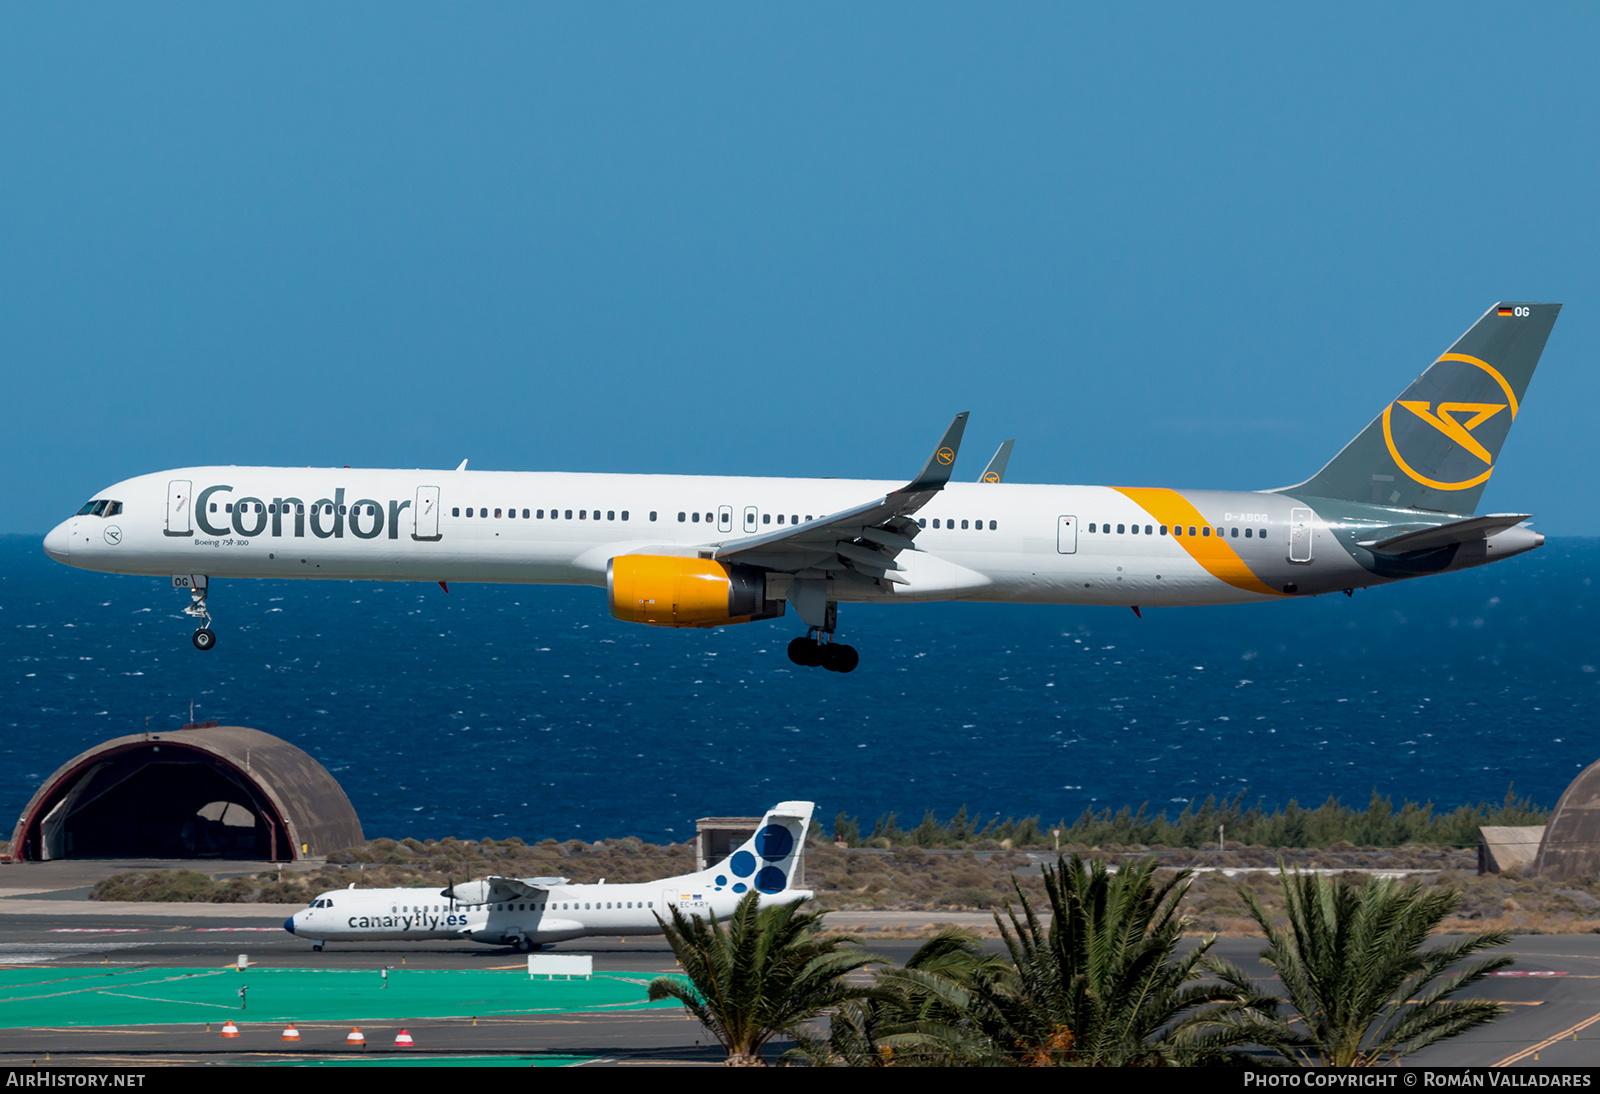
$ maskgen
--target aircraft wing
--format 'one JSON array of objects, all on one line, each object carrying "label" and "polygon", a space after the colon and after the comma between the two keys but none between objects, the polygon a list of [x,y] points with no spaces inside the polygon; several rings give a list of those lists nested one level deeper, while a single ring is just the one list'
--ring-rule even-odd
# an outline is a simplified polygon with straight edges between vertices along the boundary
[{"label": "aircraft wing", "polygon": [[1531,514],[1489,514],[1422,529],[1408,531],[1376,541],[1360,541],[1360,545],[1380,554],[1395,555],[1484,539],[1531,519]]},{"label": "aircraft wing", "polygon": [[570,879],[563,877],[533,877],[520,879],[500,876],[489,876],[483,880],[453,885],[441,891],[442,896],[460,903],[471,904],[484,904],[505,902],[520,899],[536,899],[551,887],[569,883]]},{"label": "aircraft wing", "polygon": [[913,540],[920,528],[911,516],[936,495],[949,481],[969,412],[956,415],[918,475],[905,486],[885,496],[775,532],[728,541],[717,547],[712,557],[793,572],[818,565],[837,566],[840,562],[870,578],[905,583],[895,558],[901,551],[914,549]]},{"label": "aircraft wing", "polygon": [[999,483],[1003,481],[1006,469],[1015,443],[1015,439],[1005,439],[978,478],[979,483]]}]

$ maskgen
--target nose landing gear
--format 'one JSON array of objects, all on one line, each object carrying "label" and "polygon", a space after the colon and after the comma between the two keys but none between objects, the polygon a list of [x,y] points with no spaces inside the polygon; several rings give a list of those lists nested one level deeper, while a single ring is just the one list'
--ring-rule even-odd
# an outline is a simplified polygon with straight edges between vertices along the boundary
[{"label": "nose landing gear", "polygon": [[192,642],[197,650],[208,651],[214,647],[216,640],[214,632],[210,627],[212,620],[207,608],[207,587],[202,585],[194,585],[190,587],[191,603],[183,609],[184,614],[201,621],[201,626],[193,633]]},{"label": "nose landing gear", "polygon": [[812,627],[807,636],[794,638],[788,646],[788,656],[793,663],[805,667],[822,667],[830,671],[845,673],[853,671],[859,663],[859,655],[854,647],[833,641],[832,632],[824,632]]}]

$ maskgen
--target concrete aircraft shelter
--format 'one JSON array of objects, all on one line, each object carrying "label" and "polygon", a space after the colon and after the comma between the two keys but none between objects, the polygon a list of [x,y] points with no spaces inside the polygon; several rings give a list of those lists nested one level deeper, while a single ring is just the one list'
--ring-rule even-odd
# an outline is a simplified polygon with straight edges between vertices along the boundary
[{"label": "concrete aircraft shelter", "polygon": [[362,827],[347,796],[325,767],[300,748],[257,729],[202,723],[176,731],[132,735],[109,740],[70,759],[38,788],[19,819],[12,840],[13,856],[23,860],[138,857],[259,859],[279,862],[321,856],[363,841]]}]

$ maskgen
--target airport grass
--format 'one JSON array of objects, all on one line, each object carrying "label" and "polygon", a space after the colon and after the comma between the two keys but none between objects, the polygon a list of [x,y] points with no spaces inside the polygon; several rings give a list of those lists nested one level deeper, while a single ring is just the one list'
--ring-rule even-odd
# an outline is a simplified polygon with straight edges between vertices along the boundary
[{"label": "airport grass", "polygon": [[[1125,862],[1154,855],[1163,867],[1200,869],[1184,903],[1196,933],[1257,934],[1238,890],[1242,884],[1273,912],[1278,865],[1332,870],[1405,871],[1425,882],[1439,880],[1463,891],[1455,927],[1565,933],[1600,930],[1600,883],[1593,879],[1559,882],[1510,874],[1476,876],[1478,826],[1543,824],[1547,813],[1509,791],[1504,801],[1439,811],[1426,803],[1403,802],[1398,808],[1376,794],[1362,810],[1331,800],[1316,808],[1244,806],[1241,798],[1209,799],[1172,817],[1142,809],[1087,813],[1071,824],[1042,825],[1036,817],[975,824],[963,810],[943,821],[929,813],[914,828],[903,828],[887,813],[863,837],[853,818],[836,819],[831,835],[844,837],[845,845],[814,837],[807,849],[805,883],[828,910],[989,912],[1015,902],[1017,884],[1033,899],[1043,898],[1038,868],[1059,850]],[[268,903],[302,906],[322,892],[348,887],[431,887],[498,874],[511,876],[558,875],[580,882],[638,882],[690,872],[695,868],[692,844],[649,844],[636,838],[531,842],[513,839],[375,840],[335,853],[319,868],[215,878],[198,870],[128,872],[97,883],[90,899],[125,901],[185,901]],[[1220,824],[1227,841],[1216,843]]]}]

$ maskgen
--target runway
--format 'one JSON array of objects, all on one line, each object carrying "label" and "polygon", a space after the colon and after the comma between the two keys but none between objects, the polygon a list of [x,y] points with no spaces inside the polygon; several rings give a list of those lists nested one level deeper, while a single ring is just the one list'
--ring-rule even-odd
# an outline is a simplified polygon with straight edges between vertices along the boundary
[{"label": "runway", "polygon": [[[75,890],[17,893],[0,898],[0,1013],[38,1013],[43,1005],[28,1000],[74,991],[86,1001],[51,1018],[26,1018],[0,1029],[0,1066],[43,1064],[140,1067],[192,1063],[422,1062],[423,1058],[516,1065],[715,1065],[723,1059],[719,1046],[676,1005],[639,1010],[648,978],[676,971],[672,955],[663,938],[600,938],[560,944],[552,952],[593,953],[597,981],[605,979],[617,1002],[525,1013],[506,1013],[527,988],[526,959],[506,949],[461,943],[335,945],[320,953],[281,928],[289,906],[237,905],[125,905],[84,901]],[[1518,936],[1507,949],[1518,958],[1511,975],[1495,977],[1481,993],[1509,1004],[1509,1014],[1487,1026],[1408,1059],[1419,1066],[1593,1066],[1600,1058],[1600,936]],[[340,989],[350,995],[349,1014],[303,1017],[272,1014],[273,1001],[291,1007],[273,986],[292,970],[338,972]],[[497,987],[457,1015],[426,990],[415,1017],[403,1011],[402,990],[375,994],[386,968],[396,990],[446,972],[468,972]],[[946,922],[957,917],[932,913],[839,913],[829,923],[850,930],[868,929],[868,948],[898,962],[911,955],[917,941],[870,938],[871,928]],[[1271,976],[1257,961],[1259,939],[1223,939],[1216,951],[1258,976]],[[346,1036],[359,1023],[367,1042],[364,1050],[347,1047]],[[283,1043],[284,1016],[295,1020],[299,1042]],[[239,1037],[223,1039],[220,1024],[230,1016],[240,1027]],[[188,1007],[193,1019],[169,1021],[163,1008]],[[397,1050],[393,1038],[404,1027],[417,1048]],[[373,1019],[367,1015],[391,1003],[402,1008]],[[240,985],[248,986],[244,1009],[235,1009]],[[247,957],[248,971],[235,971],[240,954]],[[188,997],[167,986],[182,981]]]}]

